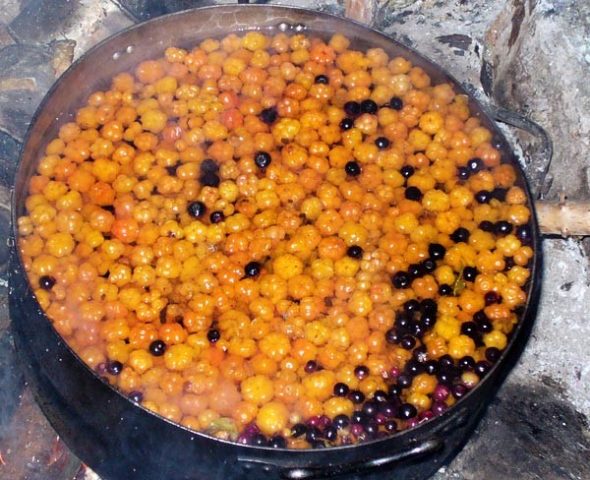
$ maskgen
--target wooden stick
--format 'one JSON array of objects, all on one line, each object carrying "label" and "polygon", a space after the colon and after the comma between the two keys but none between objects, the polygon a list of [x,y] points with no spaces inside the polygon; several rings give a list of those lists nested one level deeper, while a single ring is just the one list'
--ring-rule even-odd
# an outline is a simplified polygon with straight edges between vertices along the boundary
[{"label": "wooden stick", "polygon": [[540,230],[542,234],[551,234],[565,236],[586,236],[590,235],[590,203],[578,201],[546,202],[539,201],[535,204],[538,216]]},{"label": "wooden stick", "polygon": [[375,0],[345,0],[345,16],[348,18],[367,25],[371,24],[373,17]]}]

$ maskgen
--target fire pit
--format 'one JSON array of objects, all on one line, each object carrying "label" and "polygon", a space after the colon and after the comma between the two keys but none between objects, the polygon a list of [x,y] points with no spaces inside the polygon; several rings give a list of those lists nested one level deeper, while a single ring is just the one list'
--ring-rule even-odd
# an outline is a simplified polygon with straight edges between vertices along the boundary
[{"label": "fire pit", "polygon": [[[60,448],[59,443],[50,443],[50,445],[47,449],[51,452],[55,450],[59,451]],[[55,456],[60,456],[57,454],[50,454],[47,463],[49,463],[54,466],[56,462],[51,462],[51,459],[57,457]],[[23,85],[27,88],[32,88],[32,83],[30,82],[25,82]],[[54,61],[56,62],[59,67],[59,59]],[[9,87],[14,84],[9,84],[4,85]],[[66,52],[65,57],[67,60],[67,49],[66,47]],[[6,454],[5,457],[9,457]],[[58,446],[56,448],[55,444],[56,445]]]}]

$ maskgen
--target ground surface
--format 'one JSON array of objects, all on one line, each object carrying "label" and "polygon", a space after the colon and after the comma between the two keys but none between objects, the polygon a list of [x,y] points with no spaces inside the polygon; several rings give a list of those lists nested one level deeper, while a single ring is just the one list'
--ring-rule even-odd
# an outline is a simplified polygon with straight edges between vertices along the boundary
[{"label": "ground surface", "polygon": [[[542,124],[555,141],[555,155],[550,167],[538,141],[527,134],[515,133],[511,136],[526,153],[522,160],[535,191],[549,199],[565,194],[572,199],[589,198],[587,168],[590,129],[590,87],[587,81],[590,64],[590,3],[571,0],[378,0],[368,14],[372,26],[417,49],[448,69],[482,101],[510,108]],[[581,480],[590,479],[590,354],[588,350],[590,289],[589,241],[582,239],[545,238],[543,244],[545,258],[542,299],[535,328],[525,352],[470,441],[452,463],[435,476],[436,480],[464,479]],[[21,143],[32,114],[48,88],[70,63],[97,41],[137,21],[200,4],[217,3],[185,0],[0,0],[0,208],[0,238],[7,237],[9,190]],[[56,438],[18,378],[11,348],[5,276],[6,249],[0,244],[0,477],[10,479],[59,480],[73,478],[80,464]],[[270,3],[302,6],[344,15],[344,1],[280,1]]]}]

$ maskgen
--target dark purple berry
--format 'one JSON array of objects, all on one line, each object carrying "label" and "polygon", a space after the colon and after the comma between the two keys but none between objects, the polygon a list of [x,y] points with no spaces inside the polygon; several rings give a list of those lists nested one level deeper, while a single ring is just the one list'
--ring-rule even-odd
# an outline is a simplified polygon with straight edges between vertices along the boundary
[{"label": "dark purple berry", "polygon": [[204,215],[206,211],[206,207],[204,203],[200,201],[196,201],[190,203],[187,210],[188,210],[189,215],[195,218],[199,218],[203,216]]},{"label": "dark purple berry", "polygon": [[440,384],[448,385],[452,385],[452,383],[456,376],[454,373],[453,369],[440,369],[437,375],[437,378]]},{"label": "dark purple berry", "polygon": [[366,378],[369,374],[370,373],[368,367],[367,367],[363,365],[360,365],[356,367],[355,366],[354,373],[357,378],[362,380],[362,379]]},{"label": "dark purple berry", "polygon": [[481,316],[476,313],[475,315],[474,313],[474,321],[476,322],[478,329],[481,333],[490,333],[493,329],[493,324],[485,314]]},{"label": "dark purple berry", "polygon": [[210,343],[215,343],[219,340],[221,336],[219,330],[217,329],[210,329],[207,334],[207,337]]},{"label": "dark purple berry", "polygon": [[400,375],[397,379],[397,384],[401,389],[408,388],[412,383],[412,377],[409,375],[403,374],[405,375]]},{"label": "dark purple berry", "polygon": [[334,416],[333,422],[334,426],[338,429],[340,429],[348,427],[350,423],[350,420],[347,415],[343,414],[340,414],[335,417]]},{"label": "dark purple berry", "polygon": [[388,344],[396,344],[400,341],[400,337],[395,328],[390,328],[385,334],[385,338]]},{"label": "dark purple berry", "polygon": [[470,356],[465,356],[461,358],[460,358],[457,363],[458,367],[462,369],[463,370],[473,370],[475,366],[475,360]]},{"label": "dark purple berry", "polygon": [[378,425],[382,425],[387,421],[387,417],[383,414],[381,412],[377,412],[374,417],[375,421]]},{"label": "dark purple berry", "polygon": [[414,167],[410,166],[411,165],[406,165],[401,168],[400,172],[403,177],[407,179],[413,175],[415,171]]},{"label": "dark purple berry", "polygon": [[461,328],[461,333],[464,335],[471,337],[477,335],[478,331],[478,325],[474,322],[468,322],[470,321],[462,323]]},{"label": "dark purple berry", "polygon": [[217,187],[219,186],[220,180],[220,179],[216,172],[205,172],[200,175],[199,182],[200,182],[202,186]]},{"label": "dark purple berry", "polygon": [[165,167],[166,171],[167,172],[169,176],[176,176],[178,168],[181,164],[180,163],[176,163],[178,164],[170,165]]},{"label": "dark purple berry", "polygon": [[260,433],[260,431],[258,427],[255,423],[250,423],[245,427],[244,432],[249,438],[253,437],[255,434]]},{"label": "dark purple berry", "polygon": [[420,306],[420,302],[416,299],[412,299],[407,301],[403,304],[404,311],[408,314],[412,314],[419,311]]},{"label": "dark purple berry", "polygon": [[261,266],[259,262],[253,261],[252,261],[247,264],[246,265],[244,269],[245,275],[245,277],[255,277],[259,275],[261,270]]},{"label": "dark purple berry", "polygon": [[379,428],[377,424],[373,422],[370,422],[366,424],[365,423],[364,428],[365,432],[369,439],[370,438],[375,438],[379,431]]},{"label": "dark purple berry", "polygon": [[481,230],[486,232],[491,233],[494,231],[494,225],[492,222],[485,220],[481,222],[480,221],[479,227]]},{"label": "dark purple berry", "polygon": [[365,416],[363,412],[359,410],[352,412],[351,419],[351,423],[354,424],[360,424],[364,423],[365,419]]},{"label": "dark purple berry", "polygon": [[393,403],[389,401],[381,404],[380,403],[379,409],[380,413],[386,417],[386,418],[390,418],[394,417],[397,413],[397,406]]},{"label": "dark purple berry", "polygon": [[377,403],[371,400],[366,402],[365,402],[362,408],[362,412],[367,416],[370,417],[374,416],[377,412],[378,411],[378,407]]},{"label": "dark purple berry", "polygon": [[265,169],[271,164],[272,159],[269,153],[263,151],[259,151],[255,154],[254,161],[257,167],[264,170]]},{"label": "dark purple berry", "polygon": [[350,246],[347,250],[347,255],[352,258],[359,259],[361,259],[363,255],[363,250],[360,246],[354,245]]},{"label": "dark purple berry", "polygon": [[373,395],[373,399],[378,402],[380,403],[388,401],[387,400],[387,395],[385,391],[381,390],[376,390]]},{"label": "dark purple berry", "polygon": [[444,385],[438,384],[435,388],[434,393],[433,391],[432,397],[434,401],[444,402],[448,397],[450,395],[450,391],[448,387]]},{"label": "dark purple berry", "polygon": [[505,201],[507,193],[507,189],[499,187],[496,187],[492,192],[492,197],[502,202]]},{"label": "dark purple berry", "polygon": [[504,257],[505,265],[504,271],[509,271],[513,267],[515,266],[515,262],[513,257]]},{"label": "dark purple berry", "polygon": [[469,177],[471,173],[469,169],[466,167],[458,167],[457,170],[457,175],[460,180],[467,180]]},{"label": "dark purple berry", "polygon": [[485,376],[489,371],[491,368],[491,364],[486,361],[480,361],[475,364],[474,370],[477,375],[481,377]]},{"label": "dark purple berry", "polygon": [[317,440],[321,437],[321,432],[318,428],[314,427],[309,427],[306,433],[306,440],[311,443]]},{"label": "dark purple berry", "polygon": [[164,355],[165,351],[166,351],[166,347],[165,343],[161,340],[154,340],[154,341],[150,343],[149,348],[150,353],[154,356],[158,357]]},{"label": "dark purple berry", "polygon": [[426,313],[435,314],[437,311],[438,307],[436,302],[432,299],[425,299],[421,301],[420,306],[420,310],[422,313]]},{"label": "dark purple berry", "polygon": [[481,190],[475,194],[475,198],[478,203],[483,204],[488,203],[491,199],[491,192],[483,190]]},{"label": "dark purple berry", "polygon": [[405,330],[409,328],[413,314],[409,314],[405,312],[397,312],[395,318],[395,325],[398,329],[403,330]]},{"label": "dark purple berry", "polygon": [[385,137],[378,137],[374,142],[378,149],[382,150],[388,148],[390,144],[390,140]]},{"label": "dark purple berry", "polygon": [[513,228],[512,224],[506,221],[498,221],[494,226],[494,232],[498,235],[507,235],[512,232]]},{"label": "dark purple berry", "polygon": [[398,413],[399,418],[406,420],[413,418],[417,415],[417,411],[415,407],[413,405],[406,403],[405,403],[400,406]]},{"label": "dark purple berry", "polygon": [[425,372],[430,375],[436,375],[438,372],[438,362],[435,360],[429,360],[424,363],[425,371]]},{"label": "dark purple berry", "polygon": [[422,193],[418,188],[414,186],[409,186],[411,187],[407,187],[404,193],[405,198],[409,200],[416,201],[420,201],[422,198]]},{"label": "dark purple berry", "polygon": [[474,267],[465,267],[463,271],[463,278],[465,281],[469,281],[471,282],[475,281],[476,277],[477,277],[478,273],[477,269]]},{"label": "dark purple berry", "polygon": [[408,273],[410,277],[414,279],[422,277],[424,274],[424,272],[420,264],[411,264],[408,268]]},{"label": "dark purple berry", "polygon": [[312,373],[318,370],[318,366],[317,362],[313,360],[309,360],[306,364],[304,368],[305,372],[310,373]]},{"label": "dark purple berry", "polygon": [[291,429],[291,433],[292,437],[296,438],[301,436],[305,434],[307,431],[307,427],[306,425],[301,423],[296,423]]},{"label": "dark purple berry", "polygon": [[440,402],[436,401],[437,402],[433,402],[431,409],[434,415],[437,416],[441,415],[447,411],[448,407],[444,402]]},{"label": "dark purple berry", "polygon": [[263,434],[259,433],[254,435],[251,439],[251,444],[257,446],[267,446],[268,442],[266,438]]},{"label": "dark purple berry", "polygon": [[500,295],[497,292],[493,291],[489,291],[484,295],[484,299],[486,306],[488,306],[494,304],[501,303],[502,299]]},{"label": "dark purple berry", "polygon": [[359,102],[349,101],[344,104],[344,112],[345,112],[347,116],[354,118],[360,115],[361,112],[361,108]]},{"label": "dark purple berry", "polygon": [[314,82],[317,84],[328,84],[329,82],[329,78],[325,75],[317,75],[315,78]]},{"label": "dark purple berry", "polygon": [[354,120],[350,118],[346,117],[341,121],[339,125],[341,130],[345,131],[349,130],[354,127]]},{"label": "dark purple berry", "polygon": [[391,434],[391,433],[395,433],[397,430],[397,423],[394,421],[396,420],[387,420],[384,425],[385,431]]},{"label": "dark purple berry", "polygon": [[467,393],[467,389],[464,385],[458,384],[453,386],[451,390],[453,395],[456,399],[460,399],[461,398]]},{"label": "dark purple berry", "polygon": [[439,363],[442,368],[454,367],[454,362],[453,358],[450,355],[447,354],[443,355],[439,358]]},{"label": "dark purple berry", "polygon": [[211,223],[216,224],[222,222],[225,218],[225,216],[222,211],[215,211],[210,214],[210,219]]},{"label": "dark purple berry", "polygon": [[531,229],[529,225],[521,225],[516,228],[516,232],[515,232],[517,237],[523,244],[527,244],[531,242],[532,238],[532,234]]},{"label": "dark purple berry", "polygon": [[95,368],[96,372],[102,377],[104,377],[106,375],[107,371],[107,364],[106,362],[102,362],[95,366]]},{"label": "dark purple berry", "polygon": [[[398,398],[402,391],[403,386],[402,388],[400,385],[396,384],[390,384],[388,387],[388,393],[391,399],[392,398],[398,399]],[[398,377],[399,379],[399,374]]]},{"label": "dark purple berry", "polygon": [[200,170],[202,174],[211,173],[215,173],[215,174],[219,171],[219,167],[215,161],[211,159],[207,159],[203,160],[200,166]]},{"label": "dark purple berry", "polygon": [[414,361],[416,360],[412,360],[408,362],[407,363],[404,369],[405,373],[413,377],[423,372],[425,370],[424,369],[423,365],[418,362]]},{"label": "dark purple berry", "polygon": [[265,109],[260,113],[260,117],[261,121],[268,125],[270,125],[274,123],[278,117],[278,113],[276,109],[277,108],[272,107],[270,108]]},{"label": "dark purple berry", "polygon": [[498,348],[494,347],[490,347],[485,350],[485,356],[487,360],[491,363],[493,363],[497,362],[501,355],[501,351]]},{"label": "dark purple berry", "polygon": [[346,163],[345,167],[345,171],[347,175],[355,177],[361,174],[362,171],[360,165],[355,161],[350,161]]},{"label": "dark purple berry", "polygon": [[52,288],[56,283],[56,279],[51,276],[45,275],[40,277],[39,282],[39,287],[42,289],[47,291],[52,289]]},{"label": "dark purple berry", "polygon": [[285,438],[279,435],[272,437],[269,442],[269,446],[272,448],[286,448],[287,444]]},{"label": "dark purple berry", "polygon": [[450,236],[451,240],[452,240],[456,243],[465,242],[469,239],[470,233],[468,230],[462,227],[458,227]]},{"label": "dark purple berry", "polygon": [[117,361],[112,361],[106,364],[106,370],[108,374],[116,376],[120,374],[123,368],[123,364],[121,362]]},{"label": "dark purple berry", "polygon": [[393,96],[390,100],[389,105],[392,109],[400,111],[403,107],[403,102],[401,98]]},{"label": "dark purple berry", "polygon": [[136,403],[141,403],[141,402],[143,399],[143,393],[139,391],[133,391],[128,394],[128,398],[132,401]]},{"label": "dark purple berry", "polygon": [[480,310],[474,314],[473,317],[473,321],[474,321],[479,324],[480,323],[484,321],[489,321],[489,319],[483,310]]},{"label": "dark purple berry", "polygon": [[468,169],[473,173],[476,173],[480,171],[483,167],[483,161],[479,158],[475,157],[471,159],[470,159],[467,164]]},{"label": "dark purple berry", "polygon": [[436,321],[436,314],[430,313],[422,313],[420,318],[420,322],[425,328],[429,328],[433,327]]},{"label": "dark purple berry", "polygon": [[400,271],[400,272],[395,273],[392,278],[392,282],[395,288],[400,289],[405,289],[409,287],[411,283],[411,278],[407,272]]},{"label": "dark purple berry", "polygon": [[445,247],[443,245],[436,243],[431,243],[433,244],[429,244],[428,250],[430,258],[434,260],[439,260],[445,257],[446,251]]},{"label": "dark purple berry", "polygon": [[346,397],[348,394],[350,390],[348,386],[345,383],[339,382],[334,385],[333,392],[335,396],[342,397]]},{"label": "dark purple berry", "polygon": [[433,273],[436,268],[436,264],[434,260],[430,259],[427,259],[420,263],[422,268],[426,273]]},{"label": "dark purple berry", "polygon": [[378,106],[373,100],[367,99],[368,100],[363,100],[360,104],[360,109],[361,113],[375,114],[378,110]]},{"label": "dark purple berry", "polygon": [[359,390],[351,390],[348,396],[349,399],[355,404],[361,404],[365,399],[365,395]]},{"label": "dark purple berry", "polygon": [[421,345],[421,346],[415,348],[413,352],[412,351],[412,356],[415,361],[421,364],[427,361],[428,359],[428,351],[426,346],[425,345]]},{"label": "dark purple berry", "polygon": [[425,333],[425,328],[423,324],[419,322],[413,322],[410,326],[409,333],[415,337],[420,338],[422,338]]},{"label": "dark purple berry", "polygon": [[336,427],[334,426],[330,426],[325,429],[323,433],[324,438],[329,441],[333,441],[337,439],[338,435],[338,431]]}]

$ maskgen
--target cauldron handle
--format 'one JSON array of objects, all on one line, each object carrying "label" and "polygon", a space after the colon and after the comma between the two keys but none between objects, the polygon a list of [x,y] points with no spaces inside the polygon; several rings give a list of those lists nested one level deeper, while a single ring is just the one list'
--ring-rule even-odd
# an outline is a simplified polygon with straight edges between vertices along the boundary
[{"label": "cauldron handle", "polygon": [[270,473],[274,468],[279,468],[279,478],[286,480],[312,480],[341,475],[361,474],[376,469],[387,468],[396,463],[428,455],[433,453],[443,448],[444,444],[443,440],[438,437],[434,437],[417,445],[413,446],[406,450],[392,454],[363,461],[339,464],[329,464],[317,466],[288,468],[274,463],[270,460],[256,459],[239,459],[239,463],[244,463],[246,468],[250,465],[262,466],[264,470]]}]

